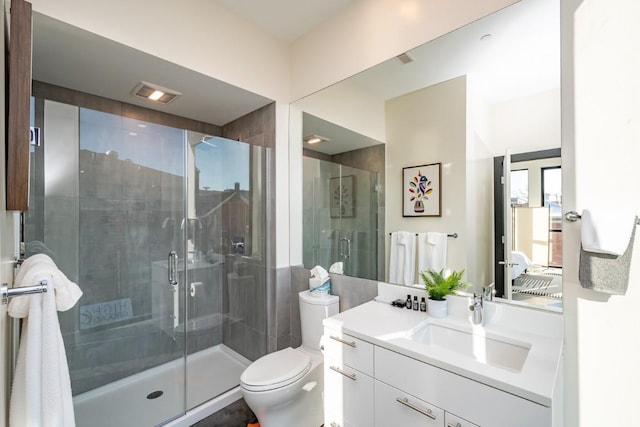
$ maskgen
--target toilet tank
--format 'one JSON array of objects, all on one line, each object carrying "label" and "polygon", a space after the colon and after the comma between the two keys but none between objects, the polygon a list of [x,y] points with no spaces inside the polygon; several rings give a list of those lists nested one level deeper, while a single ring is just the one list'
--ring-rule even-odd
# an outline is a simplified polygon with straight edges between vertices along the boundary
[{"label": "toilet tank", "polygon": [[299,299],[301,326],[302,346],[319,351],[320,349],[320,340],[323,334],[323,319],[338,314],[339,310],[339,297],[334,295],[328,295],[324,294],[317,296],[311,295],[308,290],[299,293]]}]

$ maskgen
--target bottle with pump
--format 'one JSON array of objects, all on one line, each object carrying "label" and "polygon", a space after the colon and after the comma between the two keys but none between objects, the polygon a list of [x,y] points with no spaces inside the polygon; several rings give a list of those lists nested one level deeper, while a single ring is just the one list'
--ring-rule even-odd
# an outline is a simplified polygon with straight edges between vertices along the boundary
[{"label": "bottle with pump", "polygon": [[413,310],[418,311],[419,309],[419,305],[418,301],[417,296],[414,296],[413,299]]},{"label": "bottle with pump", "polygon": [[407,309],[411,309],[412,307],[411,295],[408,294],[407,297],[405,304],[405,306]]},{"label": "bottle with pump", "polygon": [[422,312],[426,312],[427,308],[426,302],[424,297],[421,298],[420,307],[420,311]]}]

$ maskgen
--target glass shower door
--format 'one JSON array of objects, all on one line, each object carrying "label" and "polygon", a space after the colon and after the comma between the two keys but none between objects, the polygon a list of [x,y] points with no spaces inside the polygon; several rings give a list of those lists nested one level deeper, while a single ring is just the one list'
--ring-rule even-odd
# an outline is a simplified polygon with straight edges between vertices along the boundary
[{"label": "glass shower door", "polygon": [[184,258],[185,239],[181,226],[186,204],[184,130],[173,128],[61,103],[36,99],[34,105],[35,125],[42,129],[42,145],[32,150],[31,208],[24,216],[25,257],[42,252],[50,256],[61,270],[83,290],[83,296],[73,309],[58,314],[68,359],[77,426],[124,426],[157,425],[185,413],[185,344],[176,334],[177,319],[184,315],[177,287],[168,283],[168,255],[172,250]]},{"label": "glass shower door", "polygon": [[186,338],[187,411],[238,386],[241,374],[251,361],[266,354],[267,333],[266,328],[266,295],[265,222],[267,149],[238,141],[187,131],[187,151],[186,262],[186,317],[176,330]]},{"label": "glass shower door", "polygon": [[307,269],[319,264],[327,269],[336,262],[342,262],[344,274],[351,276],[376,280],[380,263],[378,249],[381,243],[378,223],[380,219],[378,213],[378,177],[377,173],[309,157],[303,157],[305,174],[303,185],[305,200],[312,201],[303,207],[304,230],[303,234],[303,262]]}]

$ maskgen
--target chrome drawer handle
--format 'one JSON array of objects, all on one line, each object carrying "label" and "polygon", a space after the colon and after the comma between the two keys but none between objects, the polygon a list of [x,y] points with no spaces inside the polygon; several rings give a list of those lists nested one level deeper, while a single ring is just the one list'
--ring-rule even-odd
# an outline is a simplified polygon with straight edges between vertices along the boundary
[{"label": "chrome drawer handle", "polygon": [[447,423],[447,427],[462,427],[462,424],[458,422],[454,425],[453,423]]},{"label": "chrome drawer handle", "polygon": [[436,420],[436,416],[434,415],[433,414],[431,409],[424,409],[417,406],[409,401],[406,397],[402,398],[397,396],[396,401],[426,416],[434,420]]},{"label": "chrome drawer handle", "polygon": [[356,342],[354,341],[347,341],[339,337],[335,336],[330,336],[330,338],[341,343],[349,346],[355,348],[356,346]]},{"label": "chrome drawer handle", "polygon": [[333,365],[329,367],[331,368],[330,369],[350,379],[354,381],[356,381],[356,374],[354,373],[351,374],[347,373],[338,367]]},{"label": "chrome drawer handle", "polygon": [[334,422],[331,422],[330,427],[340,427],[340,425]]}]

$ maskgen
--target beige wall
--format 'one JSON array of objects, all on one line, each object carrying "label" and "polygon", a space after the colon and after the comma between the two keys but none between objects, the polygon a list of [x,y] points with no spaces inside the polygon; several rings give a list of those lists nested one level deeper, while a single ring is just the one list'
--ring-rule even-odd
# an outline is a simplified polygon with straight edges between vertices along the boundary
[{"label": "beige wall", "polygon": [[[448,239],[448,267],[457,270],[466,268],[466,175],[466,77],[460,77],[387,101],[386,107],[387,140],[386,165],[386,185],[385,231],[390,232],[397,231],[459,233],[459,239]],[[441,184],[442,196],[441,217],[406,218],[402,216],[402,168],[433,163],[442,162],[442,175]],[[388,263],[389,239],[387,239],[386,259]]]},{"label": "beige wall", "polygon": [[33,10],[129,46],[220,80],[278,101],[289,102],[289,50],[287,45],[214,1],[204,0],[191,0],[184,2],[165,0],[112,0],[107,2],[98,0],[32,0]]},{"label": "beige wall", "polygon": [[560,128],[561,130],[560,97],[559,89],[528,95],[511,101],[498,103],[491,107],[488,116],[490,146],[494,156],[502,156],[507,148],[511,149],[512,154],[556,148],[561,146]]},{"label": "beige wall", "polygon": [[[640,3],[636,0],[572,0],[563,2],[564,45],[563,58],[564,79],[563,108],[563,154],[565,210],[615,207],[640,213],[640,198],[635,186],[640,180],[640,77],[640,27],[636,24],[640,13]],[[637,423],[638,389],[640,350],[637,341],[640,319],[637,308],[640,304],[640,244],[636,238],[629,288],[625,296],[610,296],[582,289],[577,280],[580,224],[565,226],[564,255],[565,273],[564,277],[565,375],[565,426],[598,427]],[[575,106],[570,86],[575,57]],[[575,136],[572,128],[575,112]],[[575,23],[575,38],[571,28]]]}]

